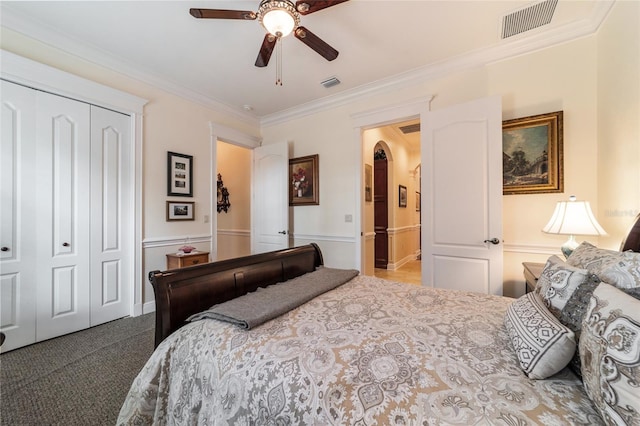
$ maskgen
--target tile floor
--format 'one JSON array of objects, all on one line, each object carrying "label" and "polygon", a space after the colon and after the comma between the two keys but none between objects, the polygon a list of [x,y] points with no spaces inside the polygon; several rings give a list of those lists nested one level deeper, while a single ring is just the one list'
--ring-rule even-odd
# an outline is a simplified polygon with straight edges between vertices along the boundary
[{"label": "tile floor", "polygon": [[395,281],[403,282],[412,284],[421,285],[421,267],[420,260],[415,260],[407,263],[395,271],[391,270],[379,269],[378,268],[374,269],[374,275],[377,277]]}]

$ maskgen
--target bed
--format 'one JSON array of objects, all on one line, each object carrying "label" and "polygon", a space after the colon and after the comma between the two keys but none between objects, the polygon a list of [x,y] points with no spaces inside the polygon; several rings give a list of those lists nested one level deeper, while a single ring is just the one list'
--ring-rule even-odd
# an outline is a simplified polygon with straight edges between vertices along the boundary
[{"label": "bed", "polygon": [[[598,397],[598,378],[587,361],[582,378],[570,368],[581,348],[595,361],[598,347],[582,318],[604,318],[601,304],[591,302],[609,296],[599,291],[609,284],[595,285],[592,271],[564,262],[548,262],[545,293],[535,292],[517,299],[475,293],[428,288],[359,275],[357,271],[335,270],[325,267],[319,246],[311,245],[171,271],[156,271],[149,274],[156,294],[156,350],[133,383],[119,415],[118,424],[287,425],[376,425],[567,424],[584,425],[637,423],[640,370],[640,338],[633,341],[620,370],[627,379],[622,390],[616,382],[608,388],[624,405],[619,409]],[[531,329],[533,323],[551,322],[564,311],[557,306],[576,303],[575,297],[587,303],[577,328],[565,327],[557,340],[573,342],[574,352],[562,352],[562,365],[550,372],[548,358],[540,358],[533,369],[530,348],[521,349],[527,339],[517,334]],[[303,289],[337,277],[345,282],[330,285],[297,305],[258,322],[225,320],[227,314],[239,309],[249,316],[261,317],[266,304],[276,303]],[[612,252],[585,245],[575,258],[607,273],[610,262],[593,259],[625,255],[631,268],[637,268],[640,288],[640,259],[632,252]],[[517,325],[521,318],[528,318],[535,304],[545,311],[542,317]],[[557,288],[559,276],[569,277],[562,282],[575,286],[571,296]],[[624,309],[640,311],[632,296]],[[630,321],[640,327],[640,318],[633,314]],[[533,379],[537,373],[548,377]]]}]

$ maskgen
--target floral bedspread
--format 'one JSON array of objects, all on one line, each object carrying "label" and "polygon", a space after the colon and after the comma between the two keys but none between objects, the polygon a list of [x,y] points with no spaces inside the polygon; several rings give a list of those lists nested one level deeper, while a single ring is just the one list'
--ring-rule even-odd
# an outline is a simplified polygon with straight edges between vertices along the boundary
[{"label": "floral bedspread", "polygon": [[210,319],[193,322],[168,337],[156,350],[134,382],[120,413],[118,424],[193,425],[471,425],[602,424],[585,393],[581,382],[567,369],[547,380],[530,380],[521,371],[503,325],[504,312],[513,299],[472,293],[441,290],[388,281],[372,277],[359,276],[344,285],[252,330],[246,330]]}]

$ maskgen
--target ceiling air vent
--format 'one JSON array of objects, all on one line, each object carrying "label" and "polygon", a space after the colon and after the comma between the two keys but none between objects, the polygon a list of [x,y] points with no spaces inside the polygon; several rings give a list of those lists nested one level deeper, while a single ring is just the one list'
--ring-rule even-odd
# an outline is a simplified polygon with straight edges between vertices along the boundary
[{"label": "ceiling air vent", "polygon": [[412,124],[404,126],[399,127],[400,130],[405,134],[415,133],[420,131],[420,123],[414,123],[416,124]]},{"label": "ceiling air vent", "polygon": [[551,22],[558,0],[544,0],[513,12],[503,17],[502,22],[501,38],[504,39],[530,30],[547,24]]},{"label": "ceiling air vent", "polygon": [[329,88],[337,85],[341,83],[339,79],[335,77],[331,77],[321,82],[321,85],[325,87],[325,88]]}]

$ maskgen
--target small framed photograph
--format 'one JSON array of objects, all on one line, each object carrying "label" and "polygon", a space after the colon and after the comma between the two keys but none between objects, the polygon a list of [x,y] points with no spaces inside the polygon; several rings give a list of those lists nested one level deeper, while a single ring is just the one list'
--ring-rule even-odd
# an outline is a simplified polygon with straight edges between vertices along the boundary
[{"label": "small framed photograph", "polygon": [[168,163],[167,167],[168,179],[168,183],[167,196],[176,196],[193,197],[193,169],[192,165],[193,161],[193,156],[182,154],[172,152],[168,152]]},{"label": "small framed photograph", "polygon": [[416,212],[420,212],[421,208],[421,193],[416,191]]},{"label": "small framed photograph", "polygon": [[369,202],[372,201],[372,196],[373,192],[372,185],[372,177],[373,173],[372,170],[372,166],[369,164],[365,164],[364,168],[365,174],[365,185],[364,189],[365,195],[365,201]]},{"label": "small framed photograph", "polygon": [[502,126],[503,152],[503,194],[563,193],[563,110],[555,112],[503,121]]},{"label": "small framed photograph", "polygon": [[289,162],[289,206],[304,205],[319,205],[319,156],[317,154],[308,156],[290,159]]},{"label": "small framed photograph", "polygon": [[169,221],[194,221],[194,202],[166,201],[166,220]]},{"label": "small framed photograph", "polygon": [[399,186],[399,207],[406,208],[407,206],[407,190],[406,186],[400,185]]}]

